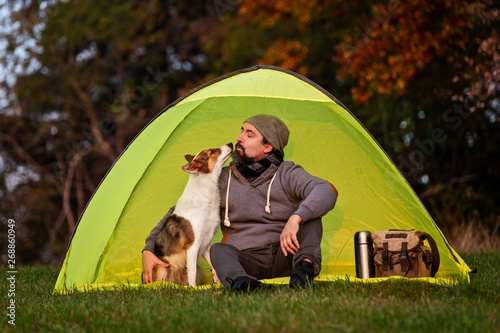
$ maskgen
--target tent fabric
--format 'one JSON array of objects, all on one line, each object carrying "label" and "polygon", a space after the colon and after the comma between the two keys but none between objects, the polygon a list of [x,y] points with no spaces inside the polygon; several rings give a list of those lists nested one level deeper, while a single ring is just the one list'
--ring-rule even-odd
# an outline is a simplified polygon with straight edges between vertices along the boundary
[{"label": "tent fabric", "polygon": [[[142,265],[141,252],[147,235],[182,193],[188,177],[181,169],[185,153],[195,153],[207,147],[216,147],[235,140],[245,119],[257,113],[273,114],[283,120],[291,132],[289,142],[285,150],[285,158],[303,166],[307,171],[334,184],[339,192],[336,207],[323,218],[324,232],[322,244],[323,260],[320,279],[338,276],[356,277],[354,257],[354,234],[360,230],[419,229],[428,233],[436,240],[441,256],[441,265],[435,277],[450,280],[464,277],[468,279],[469,267],[451,247],[415,193],[384,151],[355,117],[334,97],[315,83],[296,73],[274,66],[254,66],[221,77],[199,87],[180,98],[162,111],[144,128],[121,154],[98,186],[80,218],[55,286],[55,291],[67,290],[76,286],[141,284]],[[220,231],[213,242],[221,241]]]}]

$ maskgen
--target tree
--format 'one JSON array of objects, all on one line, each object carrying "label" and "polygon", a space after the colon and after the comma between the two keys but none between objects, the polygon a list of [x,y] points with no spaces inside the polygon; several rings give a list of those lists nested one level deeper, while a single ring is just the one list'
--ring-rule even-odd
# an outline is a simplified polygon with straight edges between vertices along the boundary
[{"label": "tree", "polygon": [[[77,0],[73,1],[36,1],[3,3],[2,8],[11,12],[11,29],[6,29],[7,50],[2,59],[6,66],[20,67],[14,85],[2,82],[11,99],[7,110],[0,113],[0,151],[4,167],[0,175],[6,184],[0,191],[2,220],[15,217],[19,230],[18,241],[31,245],[19,249],[17,256],[25,262],[41,260],[45,262],[60,260],[86,203],[104,175],[129,142],[149,120],[169,103],[177,98],[187,83],[205,75],[205,66],[199,39],[216,18],[211,7],[207,7],[202,3],[187,3],[180,1],[93,1]],[[25,49],[26,43],[33,46]]]},{"label": "tree", "polygon": [[[421,197],[439,220],[446,221],[448,225],[473,221],[485,224],[492,230],[500,226],[498,205],[492,197],[500,198],[499,190],[490,184],[492,179],[498,179],[499,162],[495,157],[495,142],[499,142],[500,52],[500,36],[496,27],[499,22],[498,10],[491,1],[437,1],[423,1],[402,2],[392,8],[376,4],[371,7],[375,17],[381,18],[365,26],[364,34],[354,36],[349,34],[343,39],[353,44],[342,43],[338,46],[336,61],[341,65],[339,72],[344,79],[354,80],[351,91],[357,102],[364,103],[369,99],[396,100],[400,104],[393,110],[408,118],[398,119],[404,130],[400,134],[408,141],[397,150],[396,162],[405,174],[422,193]],[[414,110],[410,115],[404,108]]]},{"label": "tree", "polygon": [[[500,226],[498,203],[500,192],[493,184],[499,177],[500,164],[494,156],[499,137],[500,104],[499,99],[500,60],[498,27],[499,15],[498,7],[490,0],[465,1],[461,0],[430,1],[424,0],[405,2],[397,0],[382,1],[291,1],[243,0],[237,11],[225,17],[230,23],[220,27],[218,31],[226,46],[222,57],[210,56],[219,60],[217,67],[230,66],[233,70],[234,56],[245,53],[247,61],[281,66],[304,74],[331,92],[349,107],[380,143],[416,190],[441,226],[452,226],[458,223],[475,223],[486,225],[491,232]],[[216,54],[220,50],[208,48],[207,54]]]},{"label": "tree", "polygon": [[460,223],[479,223],[494,231],[500,224],[498,179],[500,167],[496,153],[500,135],[499,56],[498,7],[492,0],[399,1],[281,0],[217,0],[212,3],[150,0],[128,1],[58,0],[30,1],[0,0],[2,23],[0,49],[0,67],[16,72],[16,76],[0,74],[0,88],[9,105],[0,100],[0,214],[3,224],[11,217],[17,221],[19,242],[27,244],[17,251],[21,260],[49,262],[60,259],[86,203],[113,162],[142,127],[163,108],[182,94],[214,77],[255,64],[276,65],[301,73],[331,92],[348,107],[381,144],[420,196],[442,229]]}]

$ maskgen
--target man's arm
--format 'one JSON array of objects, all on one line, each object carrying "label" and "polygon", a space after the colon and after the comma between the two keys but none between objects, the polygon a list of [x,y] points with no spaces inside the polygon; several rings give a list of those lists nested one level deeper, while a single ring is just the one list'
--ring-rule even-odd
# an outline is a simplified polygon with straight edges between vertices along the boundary
[{"label": "man's arm", "polygon": [[297,234],[299,230],[299,226],[303,221],[299,215],[293,214],[289,219],[286,224],[280,236],[280,240],[281,248],[285,256],[287,256],[287,253],[295,254],[299,249],[300,245],[297,239]]},{"label": "man's arm", "polygon": [[172,215],[175,208],[175,206],[172,206],[165,215],[157,224],[152,230],[148,236],[145,241],[145,248],[144,246],[143,251],[147,250],[153,253],[154,253],[155,242],[158,234],[162,228],[164,224],[164,221]]},{"label": "man's arm", "polygon": [[142,279],[144,284],[148,284],[153,282],[153,276],[152,278],[153,268],[157,265],[165,267],[169,267],[169,264],[166,263],[161,260],[152,252],[148,250],[144,250],[142,253],[142,258],[143,268]]},{"label": "man's arm", "polygon": [[154,266],[159,265],[165,267],[169,267],[169,265],[161,260],[154,254],[154,250],[156,238],[163,226],[164,221],[171,216],[176,206],[170,208],[166,215],[159,222],[152,230],[146,239],[146,244],[142,252],[142,258],[143,270],[142,279],[144,284],[152,283],[152,274]]},{"label": "man's arm", "polygon": [[287,190],[290,194],[299,204],[294,214],[298,215],[303,219],[303,223],[319,218],[325,215],[334,208],[337,199],[337,195],[332,186],[328,181],[319,178],[311,175],[300,166],[298,165],[291,165],[285,174],[286,179],[281,182],[288,187]]},{"label": "man's arm", "polygon": [[282,250],[285,256],[289,253],[294,254],[297,252],[300,246],[296,236],[299,230],[300,224],[312,220],[319,218],[327,214],[336,204],[337,194],[332,185],[328,182],[317,177],[311,175],[298,165],[291,165],[285,174],[286,180],[281,183],[286,184],[289,195],[295,200],[300,203],[297,209],[287,222],[280,236],[280,241]]}]

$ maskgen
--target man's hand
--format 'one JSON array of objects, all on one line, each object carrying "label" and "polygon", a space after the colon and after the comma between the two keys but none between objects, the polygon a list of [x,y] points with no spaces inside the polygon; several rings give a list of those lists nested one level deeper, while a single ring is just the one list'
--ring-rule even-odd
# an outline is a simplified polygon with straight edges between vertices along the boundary
[{"label": "man's hand", "polygon": [[161,260],[153,253],[150,251],[146,250],[142,252],[143,272],[142,277],[144,285],[145,284],[152,283],[153,281],[152,274],[154,266],[159,265],[168,268],[169,264],[164,262]]},{"label": "man's hand", "polygon": [[299,230],[299,225],[304,220],[298,215],[295,214],[290,217],[285,226],[280,236],[280,241],[281,249],[286,257],[288,253],[295,254],[300,247],[300,245],[297,239],[297,234]]}]

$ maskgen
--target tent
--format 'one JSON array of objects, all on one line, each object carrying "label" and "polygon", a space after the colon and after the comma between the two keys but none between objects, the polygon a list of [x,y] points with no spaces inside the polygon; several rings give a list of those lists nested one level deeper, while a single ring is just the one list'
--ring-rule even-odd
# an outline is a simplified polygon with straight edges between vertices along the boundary
[{"label": "tent", "polygon": [[[274,66],[255,66],[222,76],[197,88],[178,99],[157,115],[135,138],[121,154],[98,186],[80,218],[55,286],[55,291],[91,289],[97,287],[128,285],[140,285],[142,270],[141,252],[146,236],[181,194],[188,177],[181,169],[184,154],[197,152],[204,148],[221,145],[235,140],[245,119],[256,113],[268,113],[276,115],[286,123],[291,133],[289,143],[285,149],[285,158],[303,166],[310,173],[333,183],[340,193],[336,207],[323,218],[324,234],[322,243],[323,261],[320,279],[328,280],[337,277],[356,279],[353,235],[360,230],[422,229],[437,241],[442,263],[435,279],[452,281],[464,277],[468,279],[469,267],[451,247],[410,186],[383,150],[358,120],[332,95],[310,80],[296,73]],[[220,232],[213,241],[221,241]]]}]

